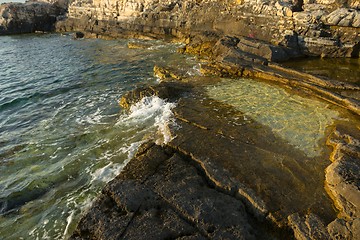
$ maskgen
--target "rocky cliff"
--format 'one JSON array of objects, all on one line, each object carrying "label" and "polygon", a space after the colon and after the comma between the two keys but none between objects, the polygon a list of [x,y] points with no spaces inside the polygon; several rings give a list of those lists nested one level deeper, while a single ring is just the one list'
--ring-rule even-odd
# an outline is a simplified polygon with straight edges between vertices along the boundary
[{"label": "rocky cliff", "polygon": [[55,1],[51,0],[49,1],[29,1],[25,3],[8,3],[0,5],[0,35],[28,33],[37,32],[35,31],[47,32],[54,31],[55,27],[54,26],[58,16],[66,14],[68,4],[68,0],[59,0]]},{"label": "rocky cliff", "polygon": [[360,6],[359,1],[351,0],[347,1],[333,0],[312,0],[300,1],[282,0],[278,1],[270,0],[228,0],[224,1],[206,0],[188,0],[184,1],[174,0],[76,0],[70,5],[67,21],[59,22],[57,26],[58,30],[63,31],[83,30],[96,36],[103,35],[116,37],[121,36],[140,37],[138,36],[155,37],[171,36],[185,40],[200,32],[208,32],[213,34],[246,37],[263,41],[272,45],[282,47],[282,56],[278,60],[285,60],[291,57],[302,55],[330,57],[359,57],[360,42]]}]

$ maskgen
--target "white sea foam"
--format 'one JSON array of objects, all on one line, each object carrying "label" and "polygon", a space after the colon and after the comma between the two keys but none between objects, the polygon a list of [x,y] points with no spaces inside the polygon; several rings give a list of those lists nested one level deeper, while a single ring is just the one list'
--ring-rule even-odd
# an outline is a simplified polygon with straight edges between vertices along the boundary
[{"label": "white sea foam", "polygon": [[63,236],[64,235],[65,237],[68,233],[68,230],[71,223],[73,219],[75,211],[71,211],[69,216],[68,216],[66,220],[67,224],[65,228]]},{"label": "white sea foam", "polygon": [[123,153],[128,155],[127,160],[128,161],[133,158],[139,147],[139,146],[145,142],[145,140],[136,142],[130,144],[130,146],[125,146],[119,149],[123,152]]},{"label": "white sea foam", "polygon": [[143,124],[147,122],[152,121],[154,126],[158,129],[159,137],[157,140],[157,144],[168,143],[172,138],[169,128],[170,125],[175,125],[172,110],[176,105],[175,103],[171,103],[167,101],[156,96],[152,96],[150,97],[145,97],[138,102],[130,108],[130,113],[128,116],[121,118],[117,124],[120,125],[136,125]]},{"label": "white sea foam", "polygon": [[187,75],[192,76],[201,76],[201,71],[200,73],[201,65],[199,64],[194,65],[191,69],[190,68],[187,72]]},{"label": "white sea foam", "polygon": [[120,173],[124,166],[124,164],[119,164],[110,162],[110,163],[103,167],[96,170],[95,172],[91,173],[92,179],[91,178],[91,183],[95,181],[99,181],[106,182],[106,183],[110,181]]},{"label": "white sea foam", "polygon": [[97,110],[93,113],[85,116],[79,117],[76,120],[77,123],[82,125],[85,124],[105,124],[107,123],[102,123],[103,115],[100,109],[98,107]]}]

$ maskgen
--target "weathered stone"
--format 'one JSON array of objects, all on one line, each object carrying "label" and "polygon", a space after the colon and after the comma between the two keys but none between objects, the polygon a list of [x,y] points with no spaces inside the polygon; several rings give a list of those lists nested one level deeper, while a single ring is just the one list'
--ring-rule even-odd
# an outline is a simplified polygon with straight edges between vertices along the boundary
[{"label": "weathered stone", "polygon": [[[144,88],[127,95],[127,104],[135,103],[147,94],[163,94],[160,89],[177,88],[175,96],[180,97],[173,114],[177,120],[177,127],[170,130],[173,136],[177,136],[165,146],[161,147],[150,142],[142,146],[134,159],[130,161],[121,174],[106,187],[101,198],[109,198],[121,214],[116,215],[123,220],[115,220],[98,201],[93,209],[103,209],[93,213],[92,209],[83,219],[73,237],[86,238],[124,238],[137,239],[142,238],[138,230],[145,232],[154,231],[149,234],[150,239],[168,238],[193,239],[261,239],[272,236],[276,239],[289,239],[293,236],[298,239],[329,239],[338,236],[354,236],[359,230],[357,217],[345,220],[336,217],[330,199],[323,188],[324,172],[329,160],[320,158],[304,163],[305,155],[276,137],[270,129],[250,119],[231,107],[206,98],[202,94],[202,89],[195,86],[190,90],[186,89],[181,81],[171,82],[161,82],[159,89],[155,87]],[[347,130],[348,135],[340,134],[343,129],[337,129],[329,139],[331,145],[341,144],[347,147],[337,148],[331,159],[337,162],[345,160],[343,156],[351,156],[358,159],[359,155],[356,130]],[[236,48],[239,41],[235,38],[224,38],[221,46],[226,53],[226,46]],[[107,224],[104,219],[110,219],[116,223],[120,235],[112,230],[96,227]],[[307,80],[320,85],[327,83],[311,75],[305,75]],[[299,73],[276,67],[293,76]],[[349,201],[353,201],[353,194],[344,193]],[[181,98],[183,91],[187,91],[186,97]],[[343,170],[355,169],[344,166]],[[276,66],[271,64],[265,68]],[[286,228],[291,226],[292,232]]]},{"label": "weathered stone", "polygon": [[357,239],[360,233],[360,218],[356,218],[356,219],[348,221],[346,221],[343,219],[337,219],[335,220],[327,226],[327,229],[329,233],[331,239],[339,239],[350,240]]},{"label": "weathered stone", "polygon": [[[267,236],[265,230],[257,225],[257,231],[253,230],[254,219],[250,221],[242,203],[234,197],[218,191],[212,187],[192,163],[178,155],[152,144],[147,144],[148,148],[129,163],[120,175],[106,186],[101,197],[96,201],[91,209],[82,219],[71,239],[99,239],[103,238],[110,239],[144,239],[144,232],[147,239],[209,239],[251,239]],[[107,224],[113,225],[106,228]]]},{"label": "weathered stone", "polygon": [[126,109],[130,109],[130,106],[134,104],[144,97],[155,96],[159,96],[160,98],[167,99],[171,101],[176,99],[180,97],[180,95],[187,91],[188,91],[192,88],[188,84],[181,82],[168,81],[164,81],[160,83],[160,84],[148,87],[138,88],[125,94],[120,100],[119,103],[120,106]]},{"label": "weathered stone", "polygon": [[332,239],[356,239],[360,232],[360,220],[359,216],[360,198],[360,166],[359,162],[360,156],[360,151],[359,132],[356,126],[351,128],[342,126],[338,126],[336,130],[330,135],[326,143],[334,148],[330,160],[334,162],[326,169],[326,178],[325,185],[333,199],[336,207],[340,210],[339,218],[335,220],[327,226],[328,231]]},{"label": "weathered stone", "polygon": [[359,27],[359,19],[360,11],[352,9],[346,8],[340,8],[327,15],[326,17],[326,15],[321,19],[323,20],[325,24],[332,25],[336,25],[346,27],[351,27],[351,26],[356,28]]},{"label": "weathered stone", "polygon": [[[255,192],[255,197],[244,196],[250,203],[252,199],[260,198],[265,202],[254,200],[259,204],[249,204],[255,207],[251,210],[260,216],[269,212],[276,223],[282,225],[286,222],[287,216],[293,212],[302,211],[310,207],[324,218],[331,220],[333,216],[331,205],[321,183],[316,187],[316,191],[304,186],[316,186],[316,182],[322,183],[322,179],[316,179],[314,170],[310,169],[299,163],[304,157],[297,159],[289,156],[290,152],[297,156],[294,150],[281,148],[275,146],[280,140],[275,137],[269,129],[254,122],[237,122],[236,127],[231,127],[225,113],[214,110],[224,108],[224,106],[217,106],[214,102],[210,103],[205,101],[201,104],[188,100],[181,100],[174,113],[177,118],[182,120],[179,124],[180,128],[174,132],[177,137],[171,141],[169,145],[192,157],[201,164],[210,179],[218,186],[229,191],[234,191],[238,188],[250,189]],[[207,145],[202,144],[203,139],[207,139]],[[275,187],[281,184],[281,189]],[[317,191],[316,197],[312,194]],[[261,129],[260,133],[255,129]],[[262,137],[256,136],[261,133]],[[252,172],[258,173],[253,176]],[[258,179],[258,175],[263,176]]]},{"label": "weathered stone", "polygon": [[240,38],[240,40],[237,46],[240,50],[260,56],[270,61],[279,62],[285,61],[289,59],[289,57],[285,50],[282,47],[276,46],[262,42],[246,38],[242,37],[244,38]]},{"label": "weathered stone", "polygon": [[55,24],[57,17],[65,13],[68,4],[67,0],[61,1],[43,2],[31,1],[24,3],[9,3],[0,5],[0,35],[13,34],[25,33],[40,32],[49,32],[55,30]]},{"label": "weathered stone", "polygon": [[138,42],[129,42],[128,44],[128,48],[131,49],[144,49],[148,48],[152,46],[151,44],[140,42],[142,43]]},{"label": "weathered stone", "polygon": [[[345,5],[336,0],[332,2],[316,1],[304,5],[302,1],[277,1],[273,2],[265,1],[197,1],[193,0],[181,1],[175,0],[168,2],[164,0],[159,1],[147,0],[138,0],[134,1],[124,0],[106,2],[98,1],[89,2],[78,0],[72,3],[69,9],[69,17],[66,21],[58,22],[56,27],[61,31],[68,31],[85,30],[97,37],[103,35],[114,37],[159,37],[172,36],[183,40],[192,39],[186,48],[186,52],[210,57],[212,47],[218,39],[224,36],[247,37],[271,46],[270,51],[283,59],[284,53],[279,49],[283,47],[291,49],[290,52],[302,50],[304,54],[320,56],[322,53],[321,48],[328,45],[320,38],[327,37],[341,40],[325,56],[334,57],[349,57],[348,51],[344,51],[343,45],[353,48],[352,51],[359,51],[354,47],[359,41],[359,35],[350,40],[343,41],[343,36],[349,36],[323,26],[325,24],[358,27],[358,11],[354,9],[334,8],[335,4]],[[318,40],[313,40],[318,46],[309,48],[298,46],[297,41],[289,40],[298,36],[302,39],[306,37],[319,38]],[[200,41],[196,36],[206,35],[206,33],[212,33],[217,39],[207,37],[207,41]],[[289,54],[289,50],[283,49],[289,57],[295,57],[299,54]],[[268,53],[267,59],[271,59]],[[289,31],[294,33],[289,35]]]},{"label": "weathered stone", "polygon": [[329,235],[327,230],[324,224],[317,216],[313,214],[309,214],[301,217],[298,213],[289,216],[289,223],[293,230],[295,235],[296,239],[301,240],[312,240],[329,239]]},{"label": "weathered stone", "polygon": [[76,39],[80,38],[84,38],[85,34],[81,32],[78,32],[74,33],[74,38]]},{"label": "weathered stone", "polygon": [[338,160],[330,165],[326,170],[326,185],[329,190],[333,196],[336,205],[340,210],[344,217],[350,218],[359,218],[360,210],[360,171],[359,158],[347,157],[342,156],[341,160]]},{"label": "weathered stone", "polygon": [[160,79],[160,80],[171,79],[175,79],[180,80],[184,77],[186,73],[182,73],[178,70],[177,69],[173,69],[162,67],[155,65],[154,68],[154,75]]}]

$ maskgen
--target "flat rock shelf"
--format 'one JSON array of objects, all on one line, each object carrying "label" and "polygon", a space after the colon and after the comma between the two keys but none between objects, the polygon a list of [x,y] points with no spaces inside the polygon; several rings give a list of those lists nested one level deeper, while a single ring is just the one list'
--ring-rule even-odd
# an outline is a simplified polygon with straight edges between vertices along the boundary
[{"label": "flat rock shelf", "polygon": [[[320,143],[324,148],[319,156],[309,156],[274,133],[271,127],[261,124],[233,106],[211,98],[206,93],[205,88],[221,83],[222,79],[198,77],[179,80],[171,77],[180,75],[174,73],[158,85],[137,89],[125,94],[121,101],[123,107],[128,107],[142,97],[154,95],[175,101],[177,105],[173,110],[175,124],[168,129],[172,137],[169,142],[160,146],[149,140],[139,149],[137,154],[128,164],[121,173],[105,187],[91,209],[84,215],[71,239],[326,239],[356,239],[358,232],[358,204],[359,155],[358,132],[359,122],[350,115],[351,120],[339,118],[335,123],[328,126]],[[332,151],[325,146],[325,142],[334,147]]]}]

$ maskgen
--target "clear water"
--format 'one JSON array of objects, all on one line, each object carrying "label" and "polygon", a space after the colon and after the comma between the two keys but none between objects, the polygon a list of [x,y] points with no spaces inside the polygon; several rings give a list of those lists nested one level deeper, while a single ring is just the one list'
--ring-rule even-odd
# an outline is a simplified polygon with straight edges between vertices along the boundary
[{"label": "clear water", "polygon": [[360,85],[360,58],[304,58],[281,63],[285,66],[292,68],[315,75],[324,76],[336,80],[344,82],[349,82],[355,84]]},{"label": "clear water", "polygon": [[[119,107],[118,101],[125,92],[139,85],[157,82],[152,72],[154,64],[165,63],[175,66],[188,66],[192,68],[195,63],[194,59],[177,54],[174,45],[154,42],[154,46],[147,49],[127,49],[127,40],[109,41],[92,39],[74,40],[70,36],[50,35],[0,36],[0,239],[63,239],[69,236],[74,229],[82,211],[86,208],[106,183],[119,173],[126,162],[146,136],[159,130],[166,134],[165,124],[171,117],[170,109],[175,105],[154,97],[146,99],[133,108],[129,115]],[[163,140],[169,140],[165,134]]]},{"label": "clear water", "polygon": [[298,95],[291,94],[282,88],[262,82],[245,79],[232,80],[228,79],[224,79],[221,83],[207,88],[209,96],[215,99],[232,105],[246,115],[249,119],[253,119],[262,124],[271,128],[275,135],[284,140],[310,157],[320,156],[324,149],[324,142],[320,142],[325,136],[326,128],[334,124],[335,120],[339,119],[339,112],[330,108],[330,104],[322,101],[302,97]]}]

